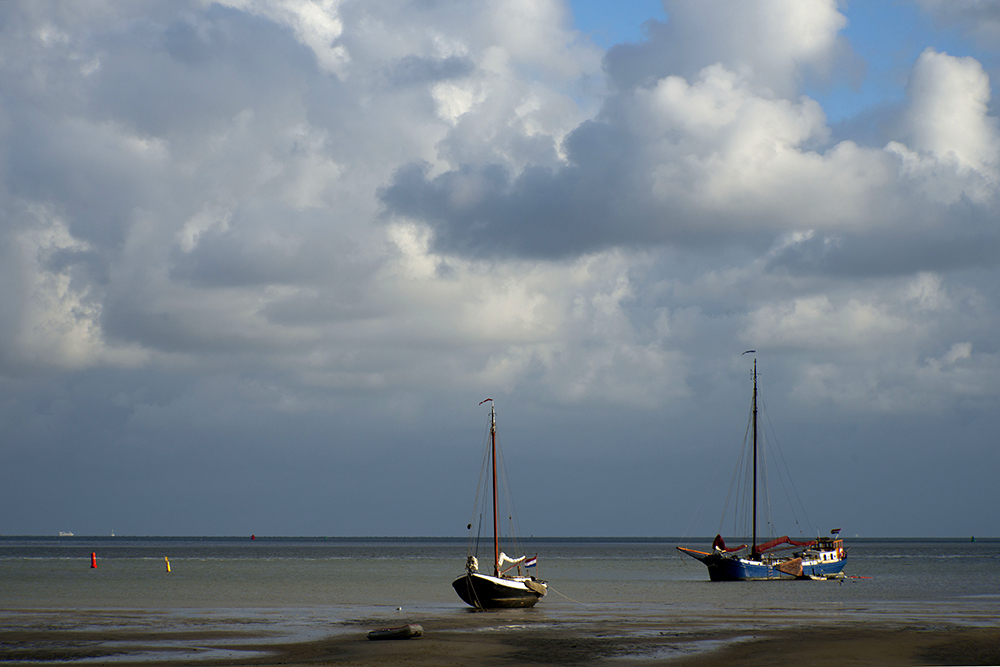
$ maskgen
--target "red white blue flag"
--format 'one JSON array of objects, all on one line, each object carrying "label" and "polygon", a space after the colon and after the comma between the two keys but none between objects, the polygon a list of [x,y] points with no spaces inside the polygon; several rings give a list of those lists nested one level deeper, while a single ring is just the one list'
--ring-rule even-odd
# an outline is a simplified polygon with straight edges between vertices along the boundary
[{"label": "red white blue flag", "polygon": [[537,557],[531,557],[525,561],[525,567],[528,568],[535,567],[537,564]]}]

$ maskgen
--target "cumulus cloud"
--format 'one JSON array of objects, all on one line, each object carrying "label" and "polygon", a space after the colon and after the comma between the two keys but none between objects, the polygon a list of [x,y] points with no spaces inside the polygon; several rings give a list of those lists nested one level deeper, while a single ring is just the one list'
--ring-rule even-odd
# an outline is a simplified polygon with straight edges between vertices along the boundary
[{"label": "cumulus cloud", "polygon": [[262,0],[212,0],[218,4],[242,10],[255,15],[261,16],[292,29],[297,40],[312,50],[320,66],[325,70],[341,76],[350,60],[350,56],[344,46],[337,43],[343,31],[343,25],[339,13],[340,0],[280,0],[273,2]]},{"label": "cumulus cloud", "polygon": [[623,254],[586,256],[571,262],[517,262],[486,267],[477,262],[432,251],[427,232],[413,225],[394,225],[390,230],[400,256],[388,267],[387,286],[391,285],[399,304],[395,309],[404,319],[392,321],[405,329],[407,336],[450,345],[467,345],[492,350],[485,359],[469,358],[467,368],[456,366],[457,356],[444,368],[420,368],[422,381],[432,376],[439,385],[455,382],[496,386],[509,392],[529,380],[540,383],[557,400],[568,403],[611,403],[625,405],[655,405],[663,399],[686,395],[683,358],[669,347],[670,327],[662,326],[636,331],[628,312],[633,293],[630,276],[635,259]]},{"label": "cumulus cloud", "polygon": [[130,344],[116,345],[106,340],[101,324],[103,302],[98,287],[91,284],[83,258],[95,250],[91,245],[72,236],[64,220],[50,209],[42,206],[32,206],[21,212],[27,223],[19,230],[8,229],[0,242],[4,258],[4,289],[0,302],[0,318],[5,333],[0,354],[2,371],[16,375],[40,370],[50,372],[80,370],[101,365],[125,367],[136,367],[147,361],[147,354],[138,346]]},{"label": "cumulus cloud", "polygon": [[904,118],[909,147],[893,141],[886,148],[900,156],[903,176],[918,181],[918,188],[942,203],[949,204],[964,196],[978,204],[988,204],[996,198],[1000,163],[1000,140],[996,118],[987,114],[991,96],[989,80],[980,63],[971,58],[956,58],[928,49],[921,54],[914,68],[909,87],[910,105]]},{"label": "cumulus cloud", "polygon": [[441,174],[428,165],[412,164],[398,170],[380,196],[390,214],[426,221],[434,230],[437,249],[482,255],[562,256],[620,246],[698,242],[707,236],[751,237],[758,234],[809,231],[840,238],[837,247],[851,247],[851,238],[895,233],[916,223],[930,230],[956,218],[952,206],[963,197],[973,206],[959,216],[978,224],[989,216],[988,204],[995,195],[997,152],[996,119],[988,115],[989,82],[978,62],[928,51],[915,64],[902,138],[883,147],[859,145],[849,140],[831,144],[823,110],[808,97],[785,99],[758,90],[753,79],[717,65],[707,66],[691,79],[669,74],[649,85],[639,85],[609,99],[597,119],[581,124],[564,139],[562,164],[530,166],[519,171],[489,159],[465,162]]},{"label": "cumulus cloud", "polygon": [[794,94],[806,70],[825,71],[847,52],[837,33],[847,24],[835,0],[770,0],[752,3],[733,3],[721,0],[693,3],[673,0],[663,3],[669,19],[665,24],[651,24],[648,40],[642,43],[615,46],[608,55],[607,67],[612,80],[622,89],[651,85],[666,76],[675,75],[690,79],[706,67],[717,65],[751,81],[758,91],[784,97]]},{"label": "cumulus cloud", "polygon": [[[696,293],[709,277],[734,271],[753,282],[787,270],[800,277],[880,271],[892,275],[939,269],[948,262],[891,260],[901,229],[920,231],[910,243],[935,248],[939,229],[961,199],[966,209],[958,219],[987,263],[990,245],[977,241],[995,185],[996,130],[988,111],[989,81],[978,62],[927,51],[914,66],[903,134],[887,147],[832,142],[821,105],[796,91],[805,71],[826,68],[843,56],[843,18],[834,2],[766,2],[721,13],[715,4],[670,4],[667,24],[652,25],[646,42],[612,49],[603,63],[611,87],[590,119],[581,83],[598,74],[598,52],[572,31],[564,4],[499,0],[479,6],[319,2],[240,2],[192,4],[184,13],[159,12],[143,25],[143,40],[81,16],[22,12],[20,40],[48,58],[48,76],[74,76],[73,87],[39,88],[37,75],[8,69],[6,79],[28,104],[48,105],[47,115],[7,115],[38,142],[14,140],[9,156],[21,165],[6,186],[19,205],[64,209],[66,235],[88,251],[69,294],[93,302],[84,319],[97,338],[174,359],[223,350],[239,355],[275,348],[293,369],[323,358],[330,368],[310,369],[314,379],[351,356],[350,377],[381,377],[385,387],[417,375],[419,364],[376,352],[378,340],[404,350],[407,338],[494,347],[479,361],[457,361],[467,378],[502,378],[507,387],[534,380],[568,402],[602,394],[640,403],[673,395],[657,377],[687,373],[686,355],[634,305],[648,300],[649,279],[678,295]],[[907,326],[905,313],[886,313],[868,292],[831,294],[787,281],[780,297],[748,310],[750,336],[805,349],[883,338]],[[656,276],[664,265],[632,273],[650,250],[737,248],[757,252],[770,246],[769,254],[734,267],[712,261],[682,279]],[[683,322],[686,333],[705,325],[681,298],[656,311],[659,322]],[[482,274],[507,286],[482,315],[476,290],[455,288]],[[241,61],[247,39],[267,46],[252,62]],[[138,56],[149,61],[143,79],[127,63]],[[361,344],[372,352],[345,356],[335,351]],[[91,103],[59,106],[65,94]]]}]

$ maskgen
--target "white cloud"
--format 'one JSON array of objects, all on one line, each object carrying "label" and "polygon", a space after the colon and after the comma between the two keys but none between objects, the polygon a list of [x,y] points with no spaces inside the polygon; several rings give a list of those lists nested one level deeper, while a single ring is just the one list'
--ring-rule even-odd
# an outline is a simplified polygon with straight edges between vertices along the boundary
[{"label": "white cloud", "polygon": [[665,207],[685,201],[687,210],[708,213],[716,220],[722,214],[729,220],[748,219],[767,228],[850,228],[884,219],[875,203],[878,199],[895,196],[888,188],[893,179],[891,161],[879,151],[863,148],[847,140],[824,150],[829,134],[823,111],[815,101],[804,97],[794,101],[756,94],[744,79],[718,65],[706,68],[693,83],[676,76],[664,78],[650,89],[637,89],[629,126],[640,138],[638,160],[652,171],[652,195]]},{"label": "white cloud", "polygon": [[924,417],[948,414],[957,406],[974,411],[989,410],[999,388],[996,376],[1000,361],[995,353],[974,354],[970,342],[953,343],[939,356],[915,360],[905,356],[864,354],[862,358],[868,361],[867,368],[861,364],[844,365],[804,363],[792,394],[801,405],[832,405],[856,414],[910,414]]},{"label": "white cloud", "polygon": [[734,213],[748,207],[792,226],[805,219],[812,228],[852,227],[886,221],[887,209],[906,210],[892,203],[896,198],[893,157],[900,160],[899,175],[904,183],[943,203],[953,203],[962,194],[983,205],[995,198],[1000,150],[996,118],[988,115],[990,83],[980,64],[971,58],[956,58],[928,50],[917,61],[909,90],[910,101],[905,118],[909,145],[892,141],[882,152],[845,141],[820,151],[828,135],[824,114],[816,102],[804,97],[796,103],[758,96],[735,74],[716,67],[706,69],[694,85],[674,76],[661,80],[651,92],[638,91],[640,104],[649,108],[638,125],[657,129],[672,142],[657,172],[657,190],[673,199],[703,188],[701,207]]},{"label": "white cloud", "polygon": [[[636,259],[621,253],[600,254],[569,263],[481,263],[432,253],[426,233],[414,226],[396,225],[391,230],[400,254],[398,262],[386,268],[405,282],[387,275],[386,287],[399,304],[406,304],[405,312],[394,308],[397,327],[436,346],[464,345],[486,352],[484,357],[453,355],[450,364],[426,370],[441,382],[473,382],[510,391],[531,383],[541,383],[557,398],[568,403],[602,401],[635,406],[658,406],[665,400],[687,394],[685,356],[669,349],[667,326],[642,334],[631,320],[625,307],[634,296],[627,273]],[[466,368],[455,378],[456,360],[465,357]]]},{"label": "white cloud", "polygon": [[[450,18],[439,8],[400,4],[246,3],[228,5],[285,28],[339,78],[325,94],[321,77],[242,98],[239,106],[210,109],[211,122],[171,125],[162,135],[133,129],[141,108],[119,107],[60,119],[60,147],[83,145],[75,164],[112,165],[135,181],[131,196],[100,214],[121,221],[119,245],[91,246],[107,259],[108,289],[97,291],[82,277],[46,287],[57,312],[78,312],[83,323],[114,322],[116,335],[171,358],[213,354],[212,349],[271,350],[302,382],[332,386],[410,387],[429,374],[445,385],[498,382],[507,388],[538,386],[566,403],[606,400],[627,405],[651,405],[685,395],[693,357],[716,335],[718,309],[735,314],[722,335],[738,335],[758,346],[846,353],[855,345],[890,346],[901,336],[915,338],[909,353],[916,359],[927,331],[917,314],[954,308],[941,275],[926,269],[911,280],[831,285],[821,276],[779,277],[769,273],[783,257],[820,245],[825,253],[847,252],[853,239],[907,223],[909,191],[936,192],[934,182],[982,202],[995,189],[995,127],[988,113],[989,81],[977,62],[927,51],[915,66],[905,138],[885,151],[845,140],[832,146],[824,112],[815,100],[792,93],[801,67],[832,59],[843,20],[833,2],[771,3],[736,8],[713,22],[712,7],[674,6],[670,20],[691,28],[718,57],[690,74],[669,74],[611,97],[599,121],[619,134],[610,152],[595,142],[585,162],[567,166],[568,150],[587,114],[574,99],[576,81],[598,71],[595,49],[577,41],[560,3],[495,2]],[[381,227],[376,194],[397,168],[411,161],[429,160],[434,175],[464,166],[503,164],[515,178],[527,167],[598,169],[618,150],[623,180],[551,181],[566,193],[622,201],[622,211],[653,227],[677,226],[678,233],[652,237],[670,245],[690,233],[781,235],[764,256],[732,258],[709,249],[729,243],[713,239],[681,278],[653,245],[645,256],[615,247],[630,229],[628,216],[599,220],[611,242],[561,260],[475,259],[434,247],[431,228],[409,219]],[[457,174],[449,202],[458,210],[475,212],[497,184],[472,169]],[[576,218],[560,229],[542,206],[536,219],[508,221],[573,240],[583,233]],[[52,47],[77,43],[72,23],[46,27]],[[654,285],[668,286],[654,316],[644,311]],[[120,57],[110,45],[102,50],[98,81]],[[220,30],[190,16],[207,45]],[[220,69],[220,81],[243,75],[239,70]],[[106,243],[94,232],[80,243]],[[434,352],[406,354],[415,345]],[[280,76],[259,84],[279,87]],[[545,189],[530,193],[547,203]]]},{"label": "white cloud", "polygon": [[923,311],[934,311],[943,309],[949,305],[949,298],[943,286],[943,282],[940,276],[930,273],[921,273],[916,276],[906,289],[905,300],[916,302],[916,307]]},{"label": "white cloud", "polygon": [[922,53],[915,66],[909,88],[910,104],[905,120],[910,147],[894,142],[887,145],[887,150],[898,155],[902,163],[902,174],[939,201],[950,204],[963,195],[978,203],[988,203],[996,197],[1000,165],[1000,140],[996,118],[988,115],[988,106],[991,96],[989,79],[979,62],[971,58],[957,58],[928,49]]},{"label": "white cloud", "polygon": [[839,12],[836,0],[768,0],[750,3],[735,3],[724,0],[705,0],[695,3],[671,0],[664,4],[670,22],[677,26],[671,30],[671,40],[677,40],[677,51],[700,68],[716,63],[750,78],[754,84],[782,97],[794,91],[804,65],[825,69],[836,54],[838,34],[846,25],[846,18]]},{"label": "white cloud", "polygon": [[488,96],[481,83],[467,82],[462,83],[442,82],[434,86],[432,93],[437,106],[439,116],[453,125],[457,123],[458,119],[486,100]]},{"label": "white cloud", "polygon": [[594,71],[599,65],[599,56],[596,50],[577,41],[577,37],[570,27],[566,5],[558,0],[495,0],[490,3],[489,23],[496,45],[510,60],[512,65],[528,65],[539,68],[551,76],[553,81],[567,81]]},{"label": "white cloud", "polygon": [[232,211],[230,207],[207,204],[186,222],[178,235],[179,244],[184,252],[191,252],[197,245],[199,238],[208,231],[224,232],[229,229],[232,216]]},{"label": "white cloud", "polygon": [[786,303],[769,304],[750,312],[748,328],[742,338],[749,343],[771,347],[795,347],[806,349],[840,348],[845,349],[882,343],[899,335],[907,329],[907,322],[886,312],[880,304],[851,298],[842,303],[836,303],[826,295],[800,297]]},{"label": "white cloud", "polygon": [[78,370],[99,366],[135,367],[144,363],[149,356],[136,345],[114,346],[106,341],[101,325],[102,302],[99,294],[94,294],[79,270],[71,262],[59,267],[56,256],[86,253],[94,249],[88,244],[73,237],[64,220],[47,208],[30,204],[26,211],[30,226],[9,237],[5,255],[5,288],[0,307],[5,319],[13,317],[15,323],[10,337],[3,345],[3,373],[17,374],[39,370],[55,371]]}]

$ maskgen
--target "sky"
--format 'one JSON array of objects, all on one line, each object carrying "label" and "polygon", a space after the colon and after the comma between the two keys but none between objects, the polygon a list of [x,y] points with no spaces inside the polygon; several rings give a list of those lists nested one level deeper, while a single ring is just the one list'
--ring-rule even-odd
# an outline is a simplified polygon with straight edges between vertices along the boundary
[{"label": "sky", "polygon": [[786,0],[734,1],[459,0],[14,0],[0,4],[0,534],[384,536],[464,536],[473,504],[492,397],[520,528],[534,536],[710,536],[723,530],[723,509],[746,428],[755,358],[763,410],[794,488],[771,490],[775,506],[796,495],[806,511],[778,532],[898,537],[1000,536],[995,486],[1000,467],[1000,145],[996,85],[1000,78],[1000,3],[996,0]]}]

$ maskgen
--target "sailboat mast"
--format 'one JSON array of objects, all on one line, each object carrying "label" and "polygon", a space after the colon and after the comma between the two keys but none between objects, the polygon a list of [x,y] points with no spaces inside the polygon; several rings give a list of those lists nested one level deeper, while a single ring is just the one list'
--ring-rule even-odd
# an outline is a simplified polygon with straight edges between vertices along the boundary
[{"label": "sailboat mast", "polygon": [[753,509],[752,542],[751,555],[756,551],[757,531],[757,465],[758,453],[757,449],[758,445],[757,440],[758,435],[757,418],[757,386],[756,359],[754,359],[753,380],[752,417],[753,439]]},{"label": "sailboat mast", "polygon": [[500,550],[498,526],[498,514],[497,501],[498,497],[497,488],[497,469],[496,438],[495,407],[491,400],[491,427],[490,431],[491,435],[492,465],[493,501],[493,515],[494,537],[495,556],[494,561],[494,576],[500,576],[499,567],[499,560]]}]

